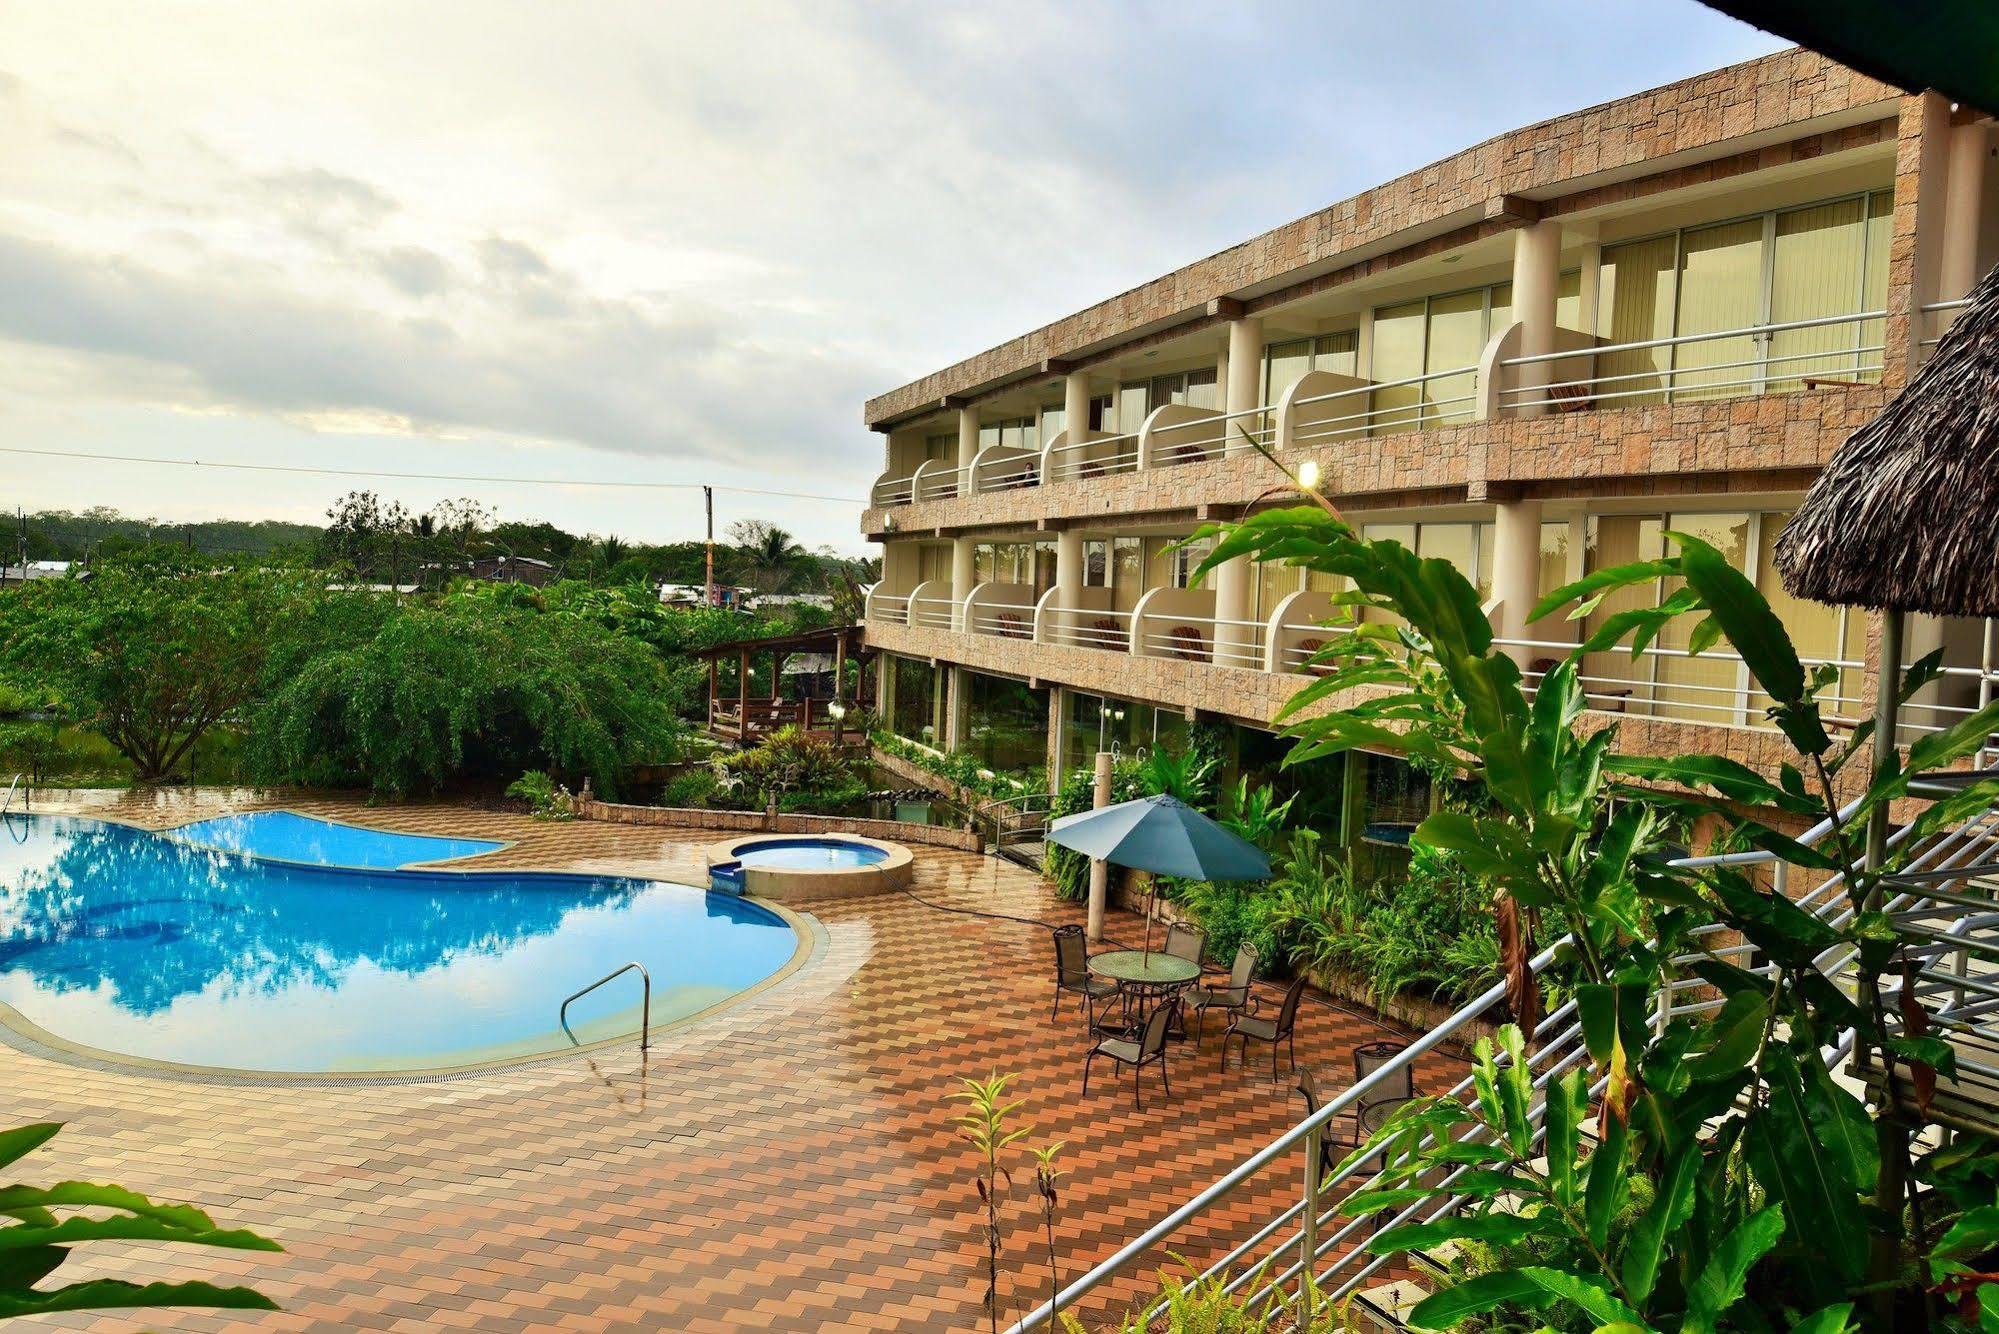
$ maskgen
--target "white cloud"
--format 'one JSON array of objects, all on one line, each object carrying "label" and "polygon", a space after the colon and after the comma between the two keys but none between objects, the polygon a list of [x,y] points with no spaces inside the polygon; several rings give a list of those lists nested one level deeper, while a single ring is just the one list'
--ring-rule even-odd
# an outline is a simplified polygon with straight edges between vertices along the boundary
[{"label": "white cloud", "polygon": [[[632,0],[566,7],[516,0],[114,3],[0,4],[9,37],[0,65],[0,339],[0,431],[60,447],[135,448],[168,439],[244,459],[344,454],[404,431],[402,466],[473,470],[523,452],[567,474],[730,477],[859,495],[878,467],[878,445],[858,424],[861,399],[1299,213],[1510,126],[1770,48],[1770,41],[1693,5],[1548,3],[1500,22],[1469,0],[1422,9],[1287,0],[1250,5],[754,1],[726,6]],[[639,536],[687,535],[682,509],[600,495],[601,524]],[[117,493],[89,470],[36,477],[30,502],[79,504]],[[854,545],[852,511],[826,505],[791,516],[808,540]],[[182,501],[289,497],[188,487]]]}]

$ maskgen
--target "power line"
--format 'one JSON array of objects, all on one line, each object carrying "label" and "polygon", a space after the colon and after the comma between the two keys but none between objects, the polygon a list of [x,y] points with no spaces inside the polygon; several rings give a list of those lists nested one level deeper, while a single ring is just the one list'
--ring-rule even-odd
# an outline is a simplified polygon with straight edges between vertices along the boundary
[{"label": "power line", "polygon": [[[464,474],[444,474],[163,458],[1,446],[0,453],[101,462],[114,462],[377,479],[414,480],[516,485],[597,487],[601,488],[701,490],[704,484],[696,482],[628,481],[534,477],[500,477]],[[739,494],[860,505],[867,502],[853,497],[713,484],[713,490]]]}]

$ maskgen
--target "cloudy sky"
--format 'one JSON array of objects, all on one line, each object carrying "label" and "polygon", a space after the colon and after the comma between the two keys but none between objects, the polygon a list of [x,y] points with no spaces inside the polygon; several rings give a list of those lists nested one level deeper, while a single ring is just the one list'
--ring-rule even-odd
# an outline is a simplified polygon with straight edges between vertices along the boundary
[{"label": "cloudy sky", "polygon": [[[232,0],[0,0],[0,446],[93,454],[621,483],[618,488],[383,480],[377,488],[417,506],[472,493],[514,516],[651,541],[699,534],[699,494],[632,484],[689,481],[835,497],[825,502],[722,492],[717,521],[765,514],[813,541],[859,551],[855,503],[880,467],[879,442],[860,426],[861,399],[1256,232],[1508,128],[1777,48],[1777,41],[1684,0],[1570,0],[1499,7],[1467,0],[1157,3],[797,2]],[[352,479],[0,455],[0,504],[33,507],[108,504],[169,520],[229,515],[316,519]]]}]

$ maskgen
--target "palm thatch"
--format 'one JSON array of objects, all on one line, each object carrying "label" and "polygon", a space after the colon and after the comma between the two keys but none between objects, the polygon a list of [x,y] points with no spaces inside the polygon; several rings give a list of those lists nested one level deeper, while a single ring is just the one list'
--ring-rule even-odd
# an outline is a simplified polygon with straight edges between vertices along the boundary
[{"label": "palm thatch", "polygon": [[1999,268],[1980,283],[1925,365],[1873,421],[1854,433],[1834,456],[1777,542],[1775,562],[1793,595],[1828,603],[1956,616],[1999,616]]}]

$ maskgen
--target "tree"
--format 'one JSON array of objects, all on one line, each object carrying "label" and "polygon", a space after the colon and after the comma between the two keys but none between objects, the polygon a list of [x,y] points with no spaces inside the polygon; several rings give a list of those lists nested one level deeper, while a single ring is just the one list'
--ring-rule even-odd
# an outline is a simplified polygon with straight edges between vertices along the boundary
[{"label": "tree", "polygon": [[774,593],[783,590],[811,557],[787,530],[765,520],[740,520],[728,526],[728,535],[738,548],[744,562],[749,583],[759,593]]},{"label": "tree", "polygon": [[[1631,1330],[1844,1329],[1863,1302],[1872,1328],[1916,1327],[1989,1278],[1973,1265],[1999,1238],[1990,1144],[1968,1155],[1986,1174],[1928,1162],[1931,1193],[1917,1198],[1904,1099],[1892,1095],[1899,1064],[1918,1088],[1953,1061],[1908,992],[1897,1023],[1883,984],[1908,966],[1897,924],[1879,909],[1876,889],[1925,838],[1999,802],[1999,783],[1978,782],[1922,811],[1901,843],[1870,865],[1860,831],[1906,793],[1915,774],[1972,755],[1999,724],[1998,704],[1883,760],[1871,781],[1840,778],[1871,745],[1867,728],[1835,744],[1819,699],[1837,688],[1836,669],[1805,670],[1780,621],[1752,584],[1706,543],[1674,533],[1672,556],[1600,572],[1551,596],[1534,613],[1586,613],[1610,590],[1665,579],[1674,590],[1658,607],[1613,614],[1529,693],[1516,663],[1495,645],[1475,590],[1450,564],[1357,536],[1329,507],[1272,510],[1225,529],[1204,568],[1248,554],[1351,581],[1350,622],[1321,655],[1329,670],[1291,699],[1292,764],[1366,745],[1465,774],[1485,797],[1480,809],[1434,813],[1414,834],[1415,844],[1447,851],[1493,892],[1517,1026],[1480,1049],[1475,1100],[1427,1099],[1408,1104],[1347,1165],[1385,1154],[1379,1183],[1341,1203],[1349,1215],[1408,1209],[1430,1221],[1390,1230],[1372,1244],[1388,1254],[1453,1241],[1512,1247],[1514,1259],[1427,1298],[1409,1320],[1436,1329],[1503,1308],[1532,1323]],[[1620,755],[1615,724],[1587,719],[1578,673],[1585,656],[1629,642],[1636,653],[1679,616],[1698,618],[1688,642],[1696,654],[1726,640],[1742,656],[1797,758],[1772,778],[1723,757]],[[1834,879],[1846,912],[1816,915],[1730,867],[1676,867],[1662,848],[1662,808],[1719,815],[1737,840]],[[1529,963],[1536,926],[1562,936],[1561,964],[1587,1055],[1547,1086],[1540,1120],[1526,1054],[1541,995]],[[1653,1023],[1653,1003],[1679,957],[1721,998],[1712,1016]],[[1845,1035],[1890,1087],[1857,1095],[1833,1079],[1821,1054]],[[1831,823],[1833,835],[1812,848],[1739,811],[1748,806]],[[1820,970],[1824,958],[1855,958],[1858,984],[1851,997]],[[1741,938],[1769,964],[1751,972],[1717,947]],[[1905,699],[1935,677],[1933,657],[1900,682]],[[1425,1201],[1468,1196],[1466,1207],[1433,1211]],[[1581,1132],[1595,1099],[1597,1145]]]},{"label": "tree", "polygon": [[0,602],[0,658],[17,684],[54,696],[65,714],[96,729],[131,763],[138,782],[160,782],[179,772],[195,743],[250,702],[260,688],[271,635],[288,622],[311,584],[293,572],[255,569],[200,569],[158,560],[115,562],[89,580],[49,580],[30,583]]},{"label": "tree", "polygon": [[579,603],[520,586],[469,584],[439,598],[400,605],[366,633],[307,656],[292,676],[277,684],[251,730],[252,761],[270,781],[366,787],[385,797],[432,790],[465,778],[510,779],[531,768],[594,782],[600,792],[613,793],[630,765],[668,760],[683,729],[678,717],[695,674],[687,665],[671,666],[640,636],[607,626],[607,618],[642,614],[629,602],[614,607],[615,591],[602,591],[603,602]]}]

